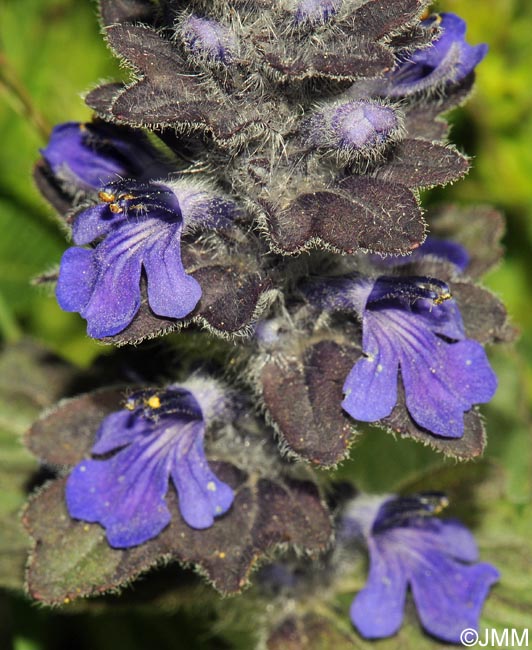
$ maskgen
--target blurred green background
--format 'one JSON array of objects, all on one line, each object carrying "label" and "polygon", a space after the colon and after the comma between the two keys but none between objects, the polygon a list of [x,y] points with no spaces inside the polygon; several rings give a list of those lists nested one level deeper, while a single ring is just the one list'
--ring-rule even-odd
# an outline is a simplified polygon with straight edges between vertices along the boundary
[{"label": "blurred green background", "polygon": [[[95,4],[89,0],[0,0],[0,336],[4,342],[15,342],[29,334],[75,364],[86,366],[106,349],[85,337],[85,324],[77,314],[62,313],[53,298],[30,286],[31,277],[58,264],[66,245],[64,235],[32,184],[31,169],[52,125],[67,120],[87,120],[91,116],[80,95],[100,80],[123,75],[105,48],[97,25]],[[523,332],[516,346],[490,351],[500,379],[500,388],[492,404],[485,410],[490,438],[489,456],[501,463],[506,471],[504,498],[516,521],[525,521],[530,510],[532,473],[531,416],[532,390],[532,291],[532,37],[532,3],[528,0],[446,0],[436,6],[457,13],[467,20],[469,43],[489,42],[490,54],[478,70],[477,90],[471,102],[454,113],[452,140],[475,160],[469,177],[453,186],[427,194],[424,202],[455,201],[464,205],[484,203],[496,205],[507,216],[506,257],[503,264],[486,278],[484,283],[504,299],[514,323]],[[213,641],[198,641],[192,618],[163,623],[155,617],[101,619],[101,625],[52,615],[29,607],[17,596],[0,595],[0,649],[41,650],[70,648],[115,649],[222,647]],[[369,441],[349,467],[362,472],[370,489],[387,489],[388,483],[381,484],[368,469]],[[414,452],[407,442],[398,453],[407,468],[417,469],[428,453]],[[393,441],[384,436],[384,448],[392,452]],[[116,631],[110,636],[102,633],[112,625]],[[177,646],[174,633],[179,628],[180,640]],[[79,635],[79,645],[68,645]]]}]

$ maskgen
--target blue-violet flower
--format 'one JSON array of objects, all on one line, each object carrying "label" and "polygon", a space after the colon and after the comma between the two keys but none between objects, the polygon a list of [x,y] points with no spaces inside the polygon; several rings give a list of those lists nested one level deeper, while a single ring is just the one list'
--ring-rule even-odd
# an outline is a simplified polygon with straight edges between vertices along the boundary
[{"label": "blue-violet flower", "polygon": [[227,512],[233,501],[233,490],[217,478],[211,470],[205,456],[203,445],[206,424],[215,418],[223,417],[227,409],[223,391],[214,381],[198,378],[182,386],[172,385],[160,392],[139,391],[128,398],[123,409],[108,416],[101,422],[92,451],[94,458],[82,460],[74,469],[68,479],[66,489],[66,500],[69,513],[74,518],[89,522],[98,522],[104,527],[110,545],[119,548],[135,546],[157,536],[170,522],[171,515],[165,501],[170,477],[177,491],[181,515],[188,525],[199,530],[212,526],[215,517]]},{"label": "blue-violet flower", "polygon": [[71,191],[95,191],[112,182],[125,178],[133,178],[143,181],[154,178],[166,176],[170,168],[146,136],[140,131],[101,122],[87,123],[67,122],[54,127],[47,146],[40,152],[57,178],[67,184]]},{"label": "blue-violet flower", "polygon": [[410,586],[422,626],[429,633],[438,638],[451,643],[460,643],[460,632],[468,628],[477,629],[481,610],[490,588],[500,578],[497,569],[488,563],[478,563],[478,551],[473,535],[457,520],[441,520],[434,516],[446,503],[446,499],[432,495],[415,495],[408,497],[359,497],[348,506],[340,528],[340,539],[364,539],[369,551],[370,561],[369,575],[365,588],[356,595],[350,610],[351,620],[363,637],[371,639],[387,637],[396,633],[402,624],[407,590]]},{"label": "blue-violet flower", "polygon": [[442,261],[449,262],[455,266],[457,270],[461,272],[465,271],[470,262],[470,256],[467,250],[459,243],[449,239],[442,239],[428,235],[422,244],[409,255],[391,255],[386,257],[382,257],[376,254],[370,254],[370,258],[373,263],[378,266],[387,268],[396,267],[407,265],[420,260],[426,257],[432,257]]},{"label": "blue-violet flower", "polygon": [[[140,283],[142,270],[146,273],[148,304],[155,314],[164,317],[182,319],[193,311],[201,296],[201,288],[196,280],[185,272],[181,258],[180,242],[183,232],[188,228],[217,229],[229,226],[236,213],[236,204],[209,189],[188,181],[143,184],[131,180],[107,185],[99,193],[100,203],[83,211],[76,217],[73,228],[73,241],[80,246],[68,248],[62,259],[56,293],[59,304],[63,310],[77,312],[88,321],[87,332],[91,337],[100,338],[114,335],[126,328],[139,310],[141,299]],[[96,243],[92,249],[79,247],[92,242]]]},{"label": "blue-violet flower", "polygon": [[457,438],[464,434],[463,414],[475,404],[489,401],[496,390],[497,382],[482,346],[477,341],[466,339],[460,312],[446,284],[435,279],[422,277],[380,277],[372,279],[360,276],[346,276],[339,278],[314,282],[305,289],[309,299],[328,311],[354,311],[362,321],[362,345],[364,356],[355,364],[344,384],[345,398],[341,406],[356,420],[372,422],[390,415],[397,401],[398,392],[397,388],[399,368],[405,392],[406,406],[415,423],[436,435]]},{"label": "blue-violet flower", "polygon": [[471,46],[465,41],[466,25],[465,21],[453,13],[443,13],[422,22],[428,27],[438,20],[441,33],[429,47],[419,49],[400,58],[399,62],[389,75],[386,94],[390,96],[397,96],[408,95],[415,92],[433,89],[447,82],[458,83],[468,76],[487,54],[488,48],[486,44]]}]

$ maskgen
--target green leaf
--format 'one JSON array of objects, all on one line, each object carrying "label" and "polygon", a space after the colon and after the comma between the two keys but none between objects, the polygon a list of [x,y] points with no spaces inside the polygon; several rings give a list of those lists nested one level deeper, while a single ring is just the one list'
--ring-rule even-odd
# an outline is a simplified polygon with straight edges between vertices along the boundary
[{"label": "green leaf", "polygon": [[0,586],[22,589],[24,568],[29,541],[19,522],[19,511],[24,503],[31,478],[38,468],[37,460],[23,447],[21,436],[42,409],[48,406],[63,392],[65,385],[72,377],[72,368],[46,350],[29,341],[23,341],[17,345],[6,347],[0,356],[0,531]]}]

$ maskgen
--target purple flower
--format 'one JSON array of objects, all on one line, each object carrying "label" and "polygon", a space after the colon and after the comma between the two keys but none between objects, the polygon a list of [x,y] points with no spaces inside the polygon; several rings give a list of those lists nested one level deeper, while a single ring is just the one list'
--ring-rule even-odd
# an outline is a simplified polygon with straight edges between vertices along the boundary
[{"label": "purple flower", "polygon": [[357,594],[351,605],[350,616],[353,623],[363,637],[371,639],[387,637],[396,633],[402,624],[407,590],[410,586],[422,626],[429,633],[438,638],[451,643],[460,643],[460,632],[467,628],[477,629],[481,610],[490,588],[500,578],[497,569],[488,563],[477,563],[478,553],[473,535],[457,520],[441,520],[431,515],[440,511],[446,500],[432,495],[415,495],[410,497],[360,497],[349,505],[343,521],[341,537],[345,539],[358,532],[365,540],[370,554],[370,566],[368,580],[363,590]]},{"label": "purple flower", "polygon": [[489,401],[495,392],[497,383],[482,346],[477,342],[466,338],[460,312],[446,284],[435,279],[422,277],[381,277],[374,279],[357,276],[349,276],[314,283],[305,290],[311,301],[330,311],[355,311],[362,321],[362,345],[364,356],[355,364],[344,384],[345,398],[341,406],[354,418],[361,421],[373,422],[390,415],[397,401],[397,382],[399,369],[405,391],[406,406],[415,423],[436,435],[458,438],[464,434],[463,414],[475,404]]},{"label": "purple flower", "polygon": [[193,528],[202,529],[210,527],[215,517],[227,512],[233,502],[233,490],[213,474],[205,457],[203,443],[206,423],[225,414],[226,408],[223,392],[212,380],[197,379],[184,386],[172,385],[160,392],[141,391],[130,395],[123,410],[112,413],[101,422],[92,451],[94,458],[83,460],[73,470],[66,484],[66,500],[69,513],[73,518],[100,524],[106,529],[106,535],[110,545],[119,549],[135,546],[155,537],[169,524],[171,517],[165,499],[170,478],[178,493],[180,512],[186,523]]},{"label": "purple flower", "polygon": [[97,190],[113,181],[123,178],[134,178],[138,180],[146,180],[167,174],[169,168],[157,151],[142,132],[125,127],[99,122],[83,124],[75,122],[69,122],[55,126],[47,146],[40,151],[56,177],[68,185],[71,191],[89,191]]},{"label": "purple flower", "polygon": [[231,63],[237,44],[234,34],[225,26],[215,21],[192,15],[185,20],[181,28],[182,36],[185,43],[190,52],[198,56],[214,62],[226,64]]},{"label": "purple flower", "polygon": [[236,208],[234,203],[199,185],[184,181],[145,184],[128,181],[110,184],[99,192],[100,203],[81,212],[76,218],[73,228],[73,239],[76,244],[83,245],[95,242],[94,248],[71,247],[65,252],[62,259],[56,293],[59,304],[63,310],[77,312],[88,321],[87,332],[91,337],[100,338],[116,334],[126,328],[139,310],[141,299],[141,273],[145,272],[149,306],[157,316],[182,319],[193,311],[201,296],[201,287],[195,279],[185,272],[181,258],[180,241],[183,232],[188,228],[214,229],[227,227],[235,216]]},{"label": "purple flower", "polygon": [[393,108],[373,101],[351,101],[326,106],[321,110],[316,112],[302,123],[303,138],[306,144],[322,149],[327,149],[349,158],[352,154],[370,152],[374,152],[401,133],[401,127],[399,119]]},{"label": "purple flower", "polygon": [[294,21],[298,24],[306,23],[315,25],[327,22],[333,16],[337,13],[342,3],[342,0],[298,0],[294,12]]},{"label": "purple flower", "polygon": [[465,271],[469,264],[470,258],[468,251],[460,244],[452,240],[440,239],[428,235],[423,244],[416,249],[409,255],[392,255],[384,258],[375,254],[370,255],[371,262],[378,266],[390,268],[410,264],[428,256],[452,263],[461,272]]},{"label": "purple flower", "polygon": [[417,50],[402,57],[394,70],[390,73],[387,94],[393,96],[401,96],[428,89],[432,89],[446,82],[458,83],[471,73],[487,54],[488,48],[486,44],[471,46],[465,41],[466,22],[456,15],[451,13],[444,13],[423,22],[428,28],[437,20],[442,33],[429,47]]}]

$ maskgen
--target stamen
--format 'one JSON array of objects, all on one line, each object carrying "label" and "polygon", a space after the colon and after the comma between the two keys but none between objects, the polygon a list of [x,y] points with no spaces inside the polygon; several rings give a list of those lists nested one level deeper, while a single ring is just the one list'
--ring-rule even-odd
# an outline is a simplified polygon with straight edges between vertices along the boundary
[{"label": "stamen", "polygon": [[103,190],[98,193],[98,197],[102,202],[107,203],[114,203],[116,200],[116,196],[113,194]]},{"label": "stamen", "polygon": [[161,407],[161,402],[160,398],[156,395],[152,395],[146,402],[146,405],[149,407],[153,409],[157,409]]}]

